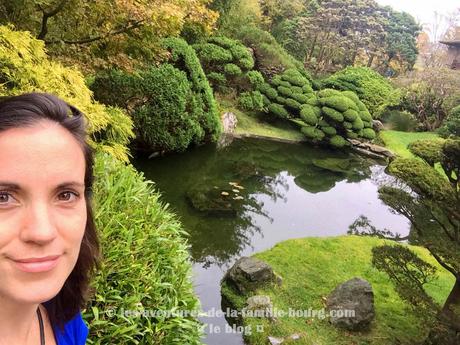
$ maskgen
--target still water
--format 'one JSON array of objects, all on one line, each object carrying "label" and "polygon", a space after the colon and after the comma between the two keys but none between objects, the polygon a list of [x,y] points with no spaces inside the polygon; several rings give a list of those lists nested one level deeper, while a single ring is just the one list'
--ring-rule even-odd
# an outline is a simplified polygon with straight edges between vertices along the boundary
[{"label": "still water", "polygon": [[[194,148],[184,153],[153,158],[137,157],[132,161],[133,165],[155,183],[163,198],[179,216],[190,236],[191,254],[193,265],[195,291],[200,298],[203,311],[211,314],[221,306],[219,283],[226,270],[240,257],[270,248],[278,242],[291,238],[344,235],[353,221],[361,215],[366,215],[377,228],[386,228],[406,235],[410,227],[405,218],[394,214],[378,198],[378,186],[392,179],[385,174],[381,163],[352,154],[311,147],[306,144],[291,144],[252,139],[239,139],[224,147],[209,145]],[[214,316],[200,319],[205,322],[207,335],[203,342],[210,345],[230,345],[243,344],[241,333],[225,330],[226,322],[224,318]],[[211,333],[218,328],[221,333]]]}]

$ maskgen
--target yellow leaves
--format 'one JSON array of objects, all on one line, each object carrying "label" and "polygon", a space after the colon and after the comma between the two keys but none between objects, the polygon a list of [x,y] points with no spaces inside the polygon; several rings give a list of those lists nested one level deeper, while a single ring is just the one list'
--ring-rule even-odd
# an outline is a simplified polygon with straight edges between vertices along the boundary
[{"label": "yellow leaves", "polygon": [[7,81],[0,85],[0,96],[7,95],[16,95],[28,92],[45,92],[54,94],[75,106],[84,113],[88,121],[88,130],[90,134],[98,131],[105,132],[105,138],[103,144],[93,144],[103,150],[110,153],[118,159],[127,160],[128,156],[126,145],[133,136],[131,119],[119,109],[113,108],[107,108],[101,104],[93,101],[91,92],[86,85],[82,74],[77,69],[65,67],[59,63],[48,60],[45,53],[43,42],[35,39],[27,32],[17,32],[10,29],[12,27],[0,26],[0,74],[0,78]]}]

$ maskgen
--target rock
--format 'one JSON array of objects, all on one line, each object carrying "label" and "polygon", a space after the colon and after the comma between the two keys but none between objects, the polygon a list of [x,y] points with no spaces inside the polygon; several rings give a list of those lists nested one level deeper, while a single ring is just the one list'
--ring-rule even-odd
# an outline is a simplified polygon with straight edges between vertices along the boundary
[{"label": "rock", "polygon": [[258,288],[259,287],[268,283],[276,283],[280,285],[282,281],[273,271],[273,269],[266,263],[258,259],[251,257],[242,257],[235,262],[235,263],[226,273],[222,279],[222,282],[225,282],[241,294],[245,294]]},{"label": "rock", "polygon": [[249,313],[255,317],[260,317],[267,318],[274,321],[273,315],[272,317],[273,311],[273,304],[272,304],[269,296],[263,295],[257,295],[248,298],[246,302],[247,307],[244,308],[244,312]]},{"label": "rock", "polygon": [[279,338],[268,336],[268,340],[270,345],[278,345],[282,344],[284,340],[283,338]]},{"label": "rock", "polygon": [[[374,305],[374,296],[372,288],[369,282],[360,278],[354,278],[338,286],[327,298],[327,310],[338,314],[330,317],[330,321],[334,326],[346,329],[350,331],[366,330],[375,316]],[[344,311],[354,311],[354,316],[345,315]]]},{"label": "rock", "polygon": [[234,113],[230,112],[226,112],[222,115],[222,119],[223,131],[225,133],[233,133],[233,132],[237,125],[238,121]]},{"label": "rock", "polygon": [[378,120],[373,120],[372,122],[372,126],[374,130],[374,131],[378,132],[384,129],[384,126],[382,122]]},{"label": "rock", "polygon": [[229,191],[222,191],[221,188],[217,188],[203,185],[204,186],[196,186],[187,191],[186,197],[192,207],[201,212],[207,213],[208,215],[223,216],[236,216],[239,203],[231,199]]}]

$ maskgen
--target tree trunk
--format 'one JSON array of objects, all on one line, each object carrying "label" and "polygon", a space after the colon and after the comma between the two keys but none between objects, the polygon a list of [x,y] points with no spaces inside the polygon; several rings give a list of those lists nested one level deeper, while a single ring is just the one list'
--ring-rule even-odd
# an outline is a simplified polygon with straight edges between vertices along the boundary
[{"label": "tree trunk", "polygon": [[457,278],[453,288],[450,293],[439,315],[439,321],[432,329],[424,345],[460,345],[460,278]]}]

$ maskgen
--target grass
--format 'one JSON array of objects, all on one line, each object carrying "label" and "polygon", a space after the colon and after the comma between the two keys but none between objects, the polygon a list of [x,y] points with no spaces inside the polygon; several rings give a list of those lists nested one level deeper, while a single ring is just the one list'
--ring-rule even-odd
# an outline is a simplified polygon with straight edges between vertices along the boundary
[{"label": "grass", "polygon": [[255,112],[243,112],[236,107],[235,101],[230,98],[216,95],[216,97],[222,112],[230,112],[234,113],[238,121],[237,126],[235,130],[235,134],[244,135],[250,135],[261,136],[286,140],[301,141],[305,140],[305,138],[298,128],[286,121],[278,120],[274,122],[267,122],[264,118],[266,114]]},{"label": "grass", "polygon": [[410,143],[417,140],[428,139],[433,139],[438,137],[437,133],[427,132],[406,132],[390,130],[381,131],[379,135],[386,147],[396,154],[402,157],[408,158],[415,157],[407,148]]},{"label": "grass", "polygon": [[[272,323],[265,319],[247,318],[244,325],[252,331],[245,334],[247,343],[253,345],[267,344],[267,336],[284,337],[297,333],[302,336],[294,344],[313,345],[327,345],[332,344],[345,345],[382,345],[395,344],[408,345],[423,340],[427,333],[427,329],[411,311],[408,304],[399,298],[387,276],[374,268],[371,263],[371,248],[384,243],[384,240],[369,237],[342,236],[330,238],[313,238],[293,239],[279,243],[271,249],[254,255],[256,257],[269,263],[277,274],[283,278],[282,286],[260,289],[253,294],[269,295],[275,309],[288,311],[289,308],[297,310],[320,309],[324,308],[325,297],[338,285],[354,277],[360,277],[369,281],[373,287],[375,300],[376,317],[371,326],[370,331],[353,333],[337,329],[328,323],[327,319],[295,317],[283,317]],[[439,279],[427,288],[429,294],[439,303],[443,303],[453,285],[454,279],[436,263],[439,268]],[[235,295],[226,285],[221,291],[235,301],[237,306],[242,306],[246,298]],[[429,262],[435,263],[424,248],[412,247],[416,252]],[[262,333],[257,331],[258,326],[263,329]]]}]

